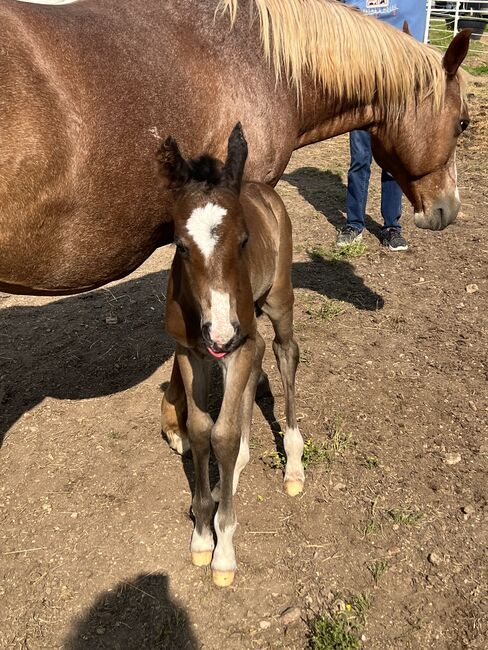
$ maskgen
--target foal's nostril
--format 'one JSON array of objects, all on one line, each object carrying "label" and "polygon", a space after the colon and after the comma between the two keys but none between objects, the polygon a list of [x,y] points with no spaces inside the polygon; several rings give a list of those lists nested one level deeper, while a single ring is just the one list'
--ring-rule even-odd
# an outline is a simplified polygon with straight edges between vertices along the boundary
[{"label": "foal's nostril", "polygon": [[211,322],[207,322],[202,325],[201,330],[203,339],[207,342],[211,342],[210,333],[211,326]]}]

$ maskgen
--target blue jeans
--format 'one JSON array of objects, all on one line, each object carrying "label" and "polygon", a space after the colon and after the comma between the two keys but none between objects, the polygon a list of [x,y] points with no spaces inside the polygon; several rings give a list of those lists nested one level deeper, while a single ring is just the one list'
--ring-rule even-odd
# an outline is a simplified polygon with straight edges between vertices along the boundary
[{"label": "blue jeans", "polygon": [[[350,145],[351,163],[348,175],[347,198],[346,203],[347,225],[352,227],[361,232],[365,224],[365,215],[372,161],[371,138],[369,132],[358,130],[350,132]],[[393,228],[400,230],[399,220],[401,215],[402,191],[390,173],[382,169],[381,178],[381,212],[384,222],[384,229]]]}]

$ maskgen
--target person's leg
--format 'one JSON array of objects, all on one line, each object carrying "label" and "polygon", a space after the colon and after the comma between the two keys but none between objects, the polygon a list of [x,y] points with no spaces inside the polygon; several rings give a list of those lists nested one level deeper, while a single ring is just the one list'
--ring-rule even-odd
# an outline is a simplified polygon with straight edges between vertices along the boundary
[{"label": "person's leg", "polygon": [[372,152],[371,151],[371,138],[369,133],[365,131],[358,130],[350,132],[350,148],[351,162],[348,174],[348,182],[346,204],[347,224],[353,227],[360,232],[363,230],[364,226],[366,205],[368,196],[368,189],[371,171]]},{"label": "person's leg", "polygon": [[393,177],[389,172],[382,170],[381,177],[381,211],[384,222],[384,229],[394,228],[400,230],[400,220],[402,208],[402,190]]},{"label": "person's leg", "polygon": [[384,223],[382,231],[382,243],[393,251],[404,251],[408,249],[408,244],[402,235],[400,221],[402,206],[402,191],[392,175],[382,169],[381,180],[381,211]]},{"label": "person's leg", "polygon": [[364,227],[366,206],[368,195],[368,189],[371,170],[372,153],[371,148],[371,138],[369,132],[358,130],[350,132],[349,138],[351,162],[348,174],[348,180],[346,200],[346,225],[339,234],[336,242],[338,246],[344,246],[358,239]]}]

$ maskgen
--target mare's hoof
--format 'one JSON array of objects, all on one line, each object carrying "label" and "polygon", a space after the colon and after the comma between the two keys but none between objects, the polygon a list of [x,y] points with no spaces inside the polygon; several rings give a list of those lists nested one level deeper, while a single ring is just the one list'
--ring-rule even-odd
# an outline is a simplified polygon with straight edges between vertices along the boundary
[{"label": "mare's hoof", "polygon": [[191,555],[193,565],[200,567],[208,566],[211,563],[213,551],[211,550],[208,551],[192,552]]},{"label": "mare's hoof", "polygon": [[234,580],[235,571],[223,571],[213,570],[212,572],[213,580],[214,584],[219,587],[226,587],[231,586]]},{"label": "mare's hoof", "polygon": [[288,495],[292,497],[296,496],[303,491],[304,486],[304,482],[300,480],[290,480],[285,482],[285,490]]}]

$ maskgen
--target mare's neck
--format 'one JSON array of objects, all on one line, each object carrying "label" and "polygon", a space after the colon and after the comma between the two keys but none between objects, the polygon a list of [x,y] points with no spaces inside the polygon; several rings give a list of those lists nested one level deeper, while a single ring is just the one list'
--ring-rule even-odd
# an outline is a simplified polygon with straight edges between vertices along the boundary
[{"label": "mare's neck", "polygon": [[327,96],[320,92],[312,81],[306,80],[303,85],[303,92],[301,105],[298,111],[298,131],[295,149],[317,142],[357,129],[364,129],[374,125],[374,116],[372,107],[368,105],[360,107],[348,105],[340,106],[337,102],[330,100]]}]

